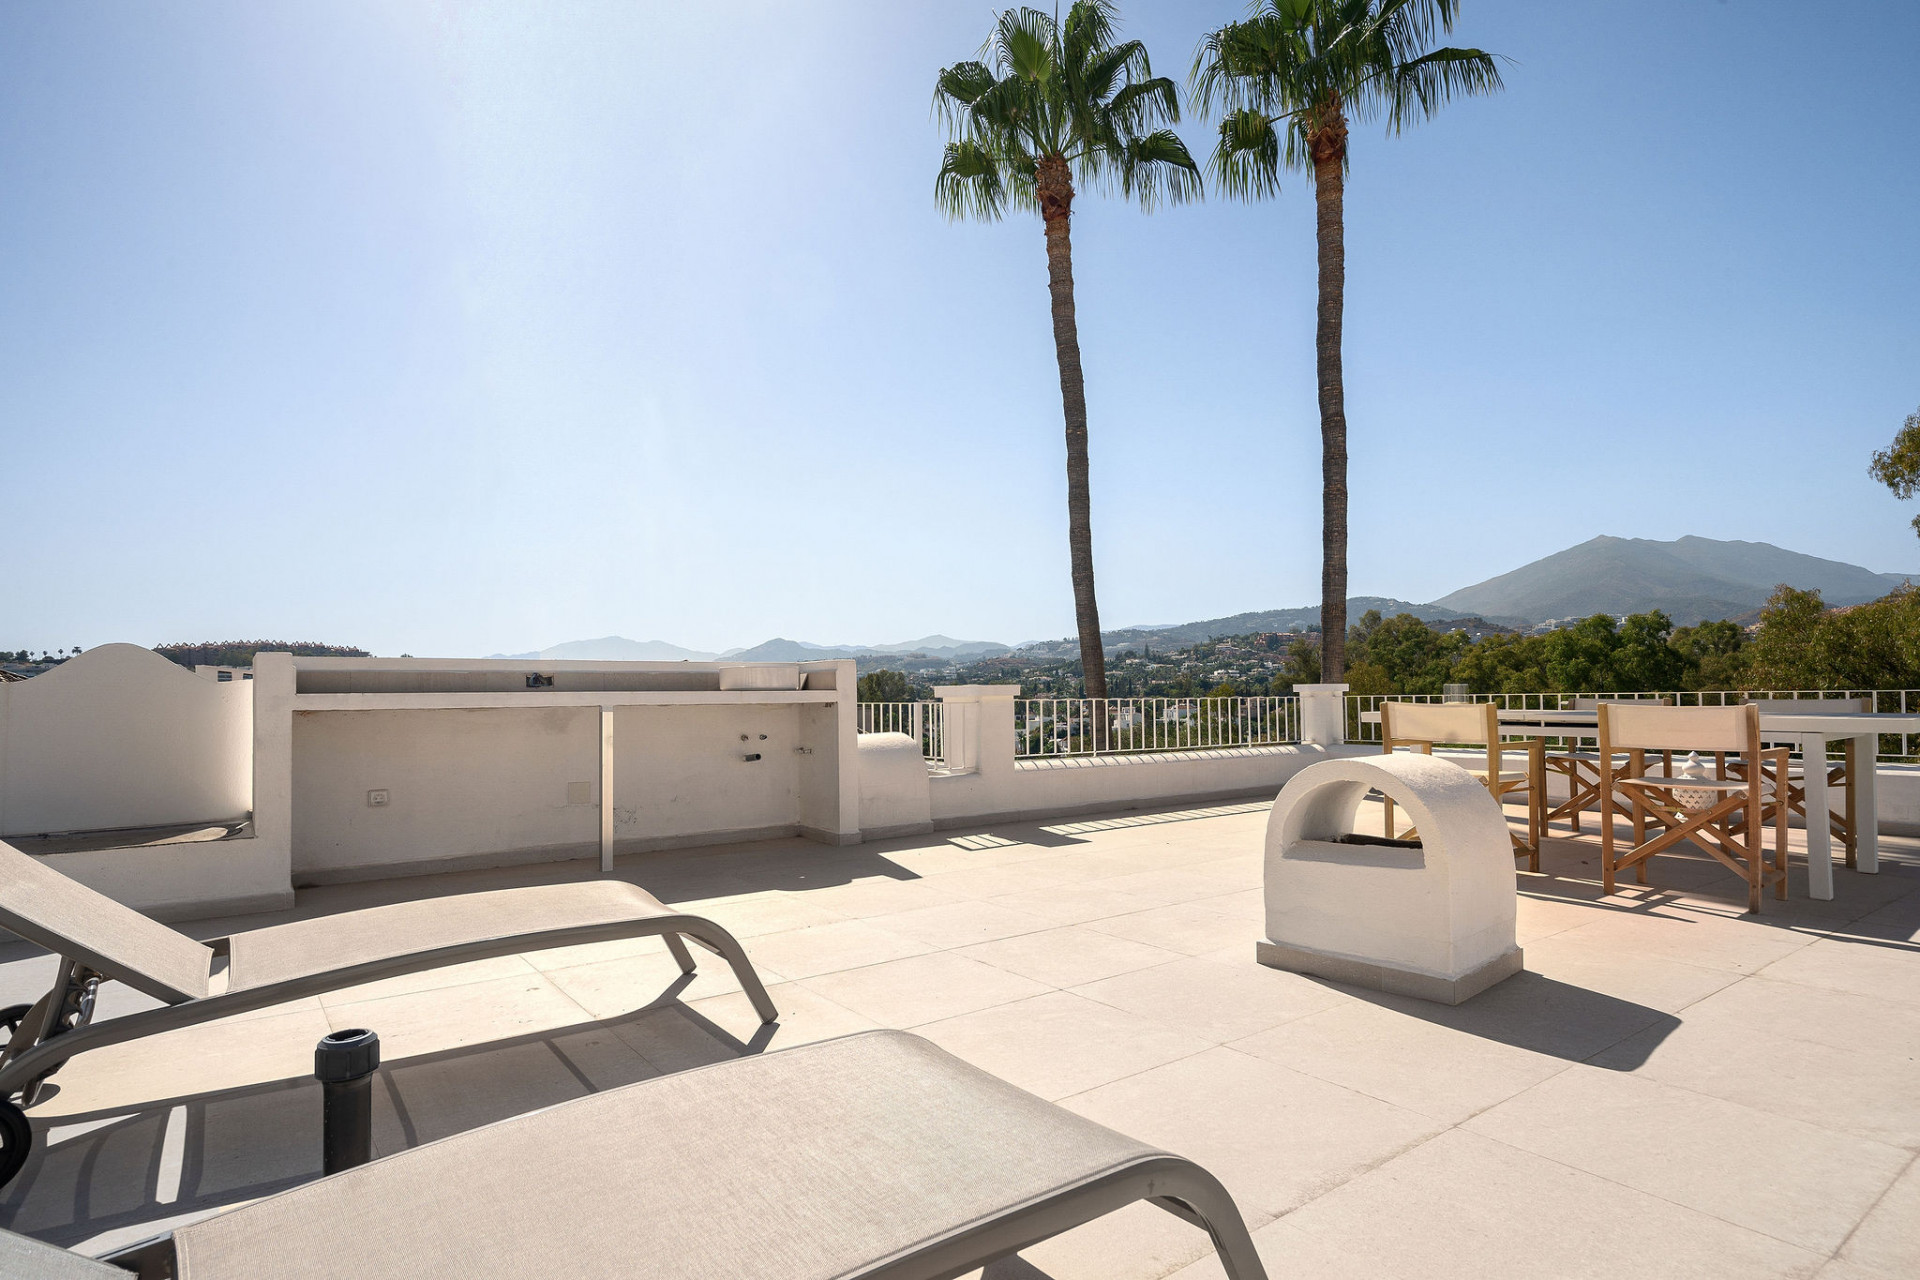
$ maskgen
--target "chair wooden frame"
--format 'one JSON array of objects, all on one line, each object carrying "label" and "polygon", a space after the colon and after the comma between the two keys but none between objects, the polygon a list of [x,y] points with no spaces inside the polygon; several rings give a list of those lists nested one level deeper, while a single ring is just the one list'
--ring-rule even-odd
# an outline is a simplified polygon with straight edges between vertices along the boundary
[{"label": "chair wooden frame", "polygon": [[[1599,811],[1601,774],[1598,755],[1589,756],[1579,751],[1577,739],[1574,751],[1550,752],[1545,757],[1545,768],[1566,777],[1568,784],[1569,798],[1548,811],[1545,821],[1548,826],[1555,820],[1566,819],[1575,835],[1583,833],[1582,813],[1587,810]],[[1580,711],[1595,710],[1602,701],[1636,702],[1648,705],[1673,705],[1673,699],[1669,696],[1655,700],[1582,698],[1575,700],[1574,709]]]},{"label": "chair wooden frame", "polygon": [[[1598,707],[1600,760],[1602,769],[1601,824],[1603,893],[1613,894],[1619,873],[1632,867],[1638,883],[1646,884],[1646,863],[1686,840],[1709,854],[1747,881],[1749,911],[1760,913],[1765,888],[1771,887],[1777,900],[1787,898],[1786,821],[1776,806],[1773,827],[1775,855],[1770,866],[1765,852],[1766,770],[1786,771],[1788,750],[1761,747],[1758,708],[1750,704],[1732,707],[1641,706],[1617,703]],[[1718,763],[1713,780],[1646,774],[1647,753],[1690,751],[1714,752]],[[1616,793],[1635,806],[1635,842],[1624,855],[1617,855],[1614,819]],[[1723,797],[1702,809],[1687,809],[1674,793],[1684,789],[1720,791]],[[1731,778],[1727,756],[1739,752],[1742,776]],[[1650,839],[1643,839],[1646,816],[1665,829]],[[1626,774],[1617,773],[1612,762],[1619,753],[1629,758]]]},{"label": "chair wooden frame", "polygon": [[[1827,787],[1843,789],[1843,810],[1839,813],[1829,812],[1829,830],[1844,847],[1846,867],[1856,867],[1858,830],[1855,788],[1850,780],[1855,776],[1857,740],[1845,739],[1842,759],[1837,765],[1823,755],[1810,757],[1803,748],[1802,769],[1814,767],[1817,760],[1827,768]],[[1871,698],[1850,699],[1790,699],[1758,700],[1752,704],[1771,714],[1822,714],[1872,711]],[[1783,792],[1788,814],[1808,822],[1804,781],[1795,782],[1790,765],[1782,782],[1771,770],[1764,775],[1770,789],[1762,820],[1772,822]],[[1744,762],[1734,762],[1732,768],[1744,769]]]},{"label": "chair wooden frame", "polygon": [[[1529,870],[1538,872],[1546,820],[1545,753],[1541,740],[1501,741],[1497,707],[1491,703],[1453,703],[1431,704],[1384,701],[1379,705],[1383,751],[1388,754],[1401,747],[1431,754],[1435,747],[1486,746],[1487,762],[1481,778],[1496,802],[1504,805],[1507,796],[1524,790],[1527,794],[1528,820],[1526,837],[1510,831],[1516,857],[1526,856]],[[1509,778],[1502,766],[1502,757],[1508,751],[1519,751],[1528,758],[1523,778]],[[1385,833],[1394,837],[1394,804],[1389,797],[1385,801]]]}]

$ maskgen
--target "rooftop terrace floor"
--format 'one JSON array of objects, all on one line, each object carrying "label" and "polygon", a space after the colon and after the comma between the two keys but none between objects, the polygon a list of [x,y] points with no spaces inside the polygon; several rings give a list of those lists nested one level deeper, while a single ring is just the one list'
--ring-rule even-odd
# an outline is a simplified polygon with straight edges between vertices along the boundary
[{"label": "rooftop terrace floor", "polygon": [[[1208,1166],[1233,1193],[1275,1277],[1808,1276],[1847,1280],[1920,1275],[1920,841],[1883,838],[1879,876],[1837,870],[1834,902],[1808,901],[1801,866],[1790,902],[1744,917],[1744,885],[1703,856],[1656,859],[1649,886],[1600,897],[1594,837],[1550,842],[1541,875],[1519,874],[1519,928],[1528,970],[1456,1009],[1339,986],[1259,966],[1263,803],[949,832],[840,849],[791,840],[622,859],[617,873],[719,921],[740,936],[784,1015],[763,1029],[720,963],[684,978],[656,939],[549,951],[395,979],[81,1057],[57,1076],[58,1091],[36,1108],[41,1145],[0,1201],[0,1225],[97,1253],[168,1223],[319,1176],[319,1090],[310,1077],[313,1043],[331,1028],[378,1030],[386,1060],[375,1089],[375,1145],[386,1152],[662,1072],[878,1026],[911,1028],[1012,1083]],[[988,1268],[989,1280],[1219,1276],[1202,1232],[1139,1204]],[[320,914],[417,896],[583,877],[580,863],[305,889],[294,915]],[[0,948],[0,1004],[34,999],[51,981],[52,959],[14,942]],[[554,1169],[579,1179],[583,1230],[620,1230],[593,1217],[592,1171]],[[189,926],[204,937],[288,918],[258,916]],[[110,987],[102,1017],[145,1001]]]}]

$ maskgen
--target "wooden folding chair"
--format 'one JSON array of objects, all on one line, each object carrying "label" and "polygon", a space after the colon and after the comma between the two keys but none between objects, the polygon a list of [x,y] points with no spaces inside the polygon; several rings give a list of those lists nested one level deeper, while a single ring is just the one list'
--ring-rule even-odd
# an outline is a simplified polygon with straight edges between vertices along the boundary
[{"label": "wooden folding chair", "polygon": [[[1599,753],[1580,751],[1577,746],[1571,751],[1548,752],[1545,757],[1545,768],[1567,777],[1569,796],[1567,800],[1549,810],[1546,816],[1546,824],[1565,817],[1576,835],[1583,833],[1582,812],[1588,810],[1599,811],[1600,761]],[[1656,700],[1575,698],[1572,709],[1576,711],[1596,711],[1602,701],[1642,702],[1651,705],[1672,705],[1673,699],[1669,696]]]},{"label": "wooden folding chair", "polygon": [[[1386,701],[1380,705],[1382,740],[1387,754],[1402,746],[1429,754],[1438,746],[1486,746],[1486,768],[1469,768],[1469,772],[1485,784],[1496,801],[1503,805],[1511,794],[1525,791],[1528,805],[1527,838],[1511,832],[1515,855],[1528,857],[1528,870],[1540,870],[1540,848],[1545,826],[1544,745],[1537,738],[1520,742],[1501,742],[1497,708],[1491,703],[1453,703],[1433,704]],[[1528,760],[1525,770],[1503,769],[1502,757],[1509,751],[1522,752]],[[1385,833],[1394,836],[1394,804],[1389,798],[1385,803]]]},{"label": "wooden folding chair", "polygon": [[[1613,894],[1618,872],[1633,867],[1638,883],[1646,883],[1646,863],[1685,840],[1704,850],[1748,882],[1749,911],[1760,912],[1764,886],[1771,885],[1777,899],[1787,897],[1786,822],[1777,812],[1774,827],[1775,858],[1769,866],[1764,846],[1765,772],[1772,768],[1784,776],[1789,752],[1784,748],[1761,748],[1758,708],[1750,704],[1730,707],[1681,707],[1611,703],[1598,707],[1603,892]],[[1719,762],[1712,779],[1646,773],[1646,757],[1649,752],[1714,752]],[[1617,856],[1613,817],[1616,793],[1636,806],[1636,830],[1634,846]],[[1639,822],[1649,816],[1664,829],[1647,840]],[[1629,757],[1624,774],[1614,767],[1617,753]],[[1742,759],[1731,769],[1727,757],[1736,752]]]},{"label": "wooden folding chair", "polygon": [[[1830,833],[1844,845],[1846,867],[1855,867],[1857,851],[1856,791],[1851,782],[1855,767],[1857,740],[1845,739],[1843,758],[1837,765],[1822,755],[1810,756],[1803,750],[1802,763],[1787,768],[1784,788],[1770,770],[1764,776],[1769,789],[1763,821],[1776,821],[1775,809],[1784,790],[1787,812],[1807,822],[1805,772],[1808,767],[1826,767],[1828,789],[1841,788],[1843,807],[1839,814],[1829,810]],[[1814,715],[1873,711],[1871,697],[1852,699],[1788,699],[1756,700],[1752,703],[1769,715]]]}]

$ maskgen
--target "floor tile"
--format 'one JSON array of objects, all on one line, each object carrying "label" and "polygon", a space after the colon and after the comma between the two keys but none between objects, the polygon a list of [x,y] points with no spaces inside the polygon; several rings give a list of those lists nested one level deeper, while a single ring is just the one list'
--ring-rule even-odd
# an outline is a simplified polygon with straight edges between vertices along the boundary
[{"label": "floor tile", "polygon": [[1236,1039],[1350,1001],[1342,992],[1297,974],[1269,968],[1248,960],[1235,967],[1196,957],[1138,970],[1074,988],[1075,993],[1154,1020],[1217,1043]]},{"label": "floor tile", "polygon": [[[1754,1280],[1761,1277],[1807,1277],[1821,1264],[1822,1256],[1567,1166],[1456,1129],[1447,1131],[1255,1232],[1254,1240],[1271,1275],[1289,1280],[1377,1280],[1381,1277],[1418,1277],[1422,1280],[1669,1280]],[[1214,1280],[1224,1274],[1209,1255],[1176,1275],[1179,1280]]]},{"label": "floor tile", "polygon": [[1751,1026],[1703,1018],[1637,1035],[1591,1058],[1593,1066],[1625,1071],[1767,1112],[1911,1149],[1920,1149],[1920,1091],[1915,1091],[1916,1067],[1913,1057],[1859,1049],[1843,1049],[1777,1034]]},{"label": "floor tile", "polygon": [[1912,1277],[1920,1274],[1920,1159],[1910,1164],[1866,1216],[1841,1250],[1840,1258],[1851,1265],[1868,1268],[1889,1276]]},{"label": "floor tile", "polygon": [[1577,1065],[1466,1122],[1471,1131],[1825,1255],[1836,1249],[1912,1158],[1908,1151],[1629,1075]]},{"label": "floor tile", "polygon": [[[536,1034],[592,1021],[594,1016],[530,966],[526,975],[327,1007],[327,1018],[333,1029],[369,1028],[380,1036],[383,1063],[473,1044]],[[312,1072],[310,1045],[303,1075]]]},{"label": "floor tile", "polygon": [[1250,944],[1258,939],[1261,929],[1245,920],[1224,914],[1197,903],[1182,903],[1091,922],[1086,926],[1103,932],[1190,955],[1197,955],[1217,950],[1243,940]]},{"label": "floor tile", "polygon": [[1443,1026],[1360,1000],[1348,1000],[1337,1006],[1233,1042],[1233,1048],[1448,1123],[1456,1123],[1568,1068],[1565,1060]]},{"label": "floor tile", "polygon": [[1199,1052],[1209,1046],[1203,1039],[1066,992],[1053,992],[1024,1001],[1000,1006],[921,1027],[918,1032],[965,1060],[1044,1098],[1058,1099]]},{"label": "floor tile", "polygon": [[1054,927],[1054,922],[1033,913],[985,901],[960,900],[954,902],[877,917],[871,923],[890,932],[942,949],[956,948],[1020,934],[1039,932]]},{"label": "floor tile", "polygon": [[806,979],[801,985],[882,1025],[903,1029],[1042,994],[1051,989],[1046,985],[954,952],[939,952]]},{"label": "floor tile", "polygon": [[1114,936],[1084,927],[1065,927],[1016,936],[960,949],[958,953],[1056,987],[1069,987],[1181,958],[1181,953]]},{"label": "floor tile", "polygon": [[792,980],[922,954],[937,948],[928,944],[881,928],[865,920],[847,920],[758,937],[749,953],[755,962]]},{"label": "floor tile", "polygon": [[1435,1120],[1227,1048],[1215,1048],[1063,1100],[1068,1108],[1136,1138],[1196,1161],[1224,1183],[1253,1224],[1289,1211],[1355,1175],[1439,1132],[1444,1126]]}]

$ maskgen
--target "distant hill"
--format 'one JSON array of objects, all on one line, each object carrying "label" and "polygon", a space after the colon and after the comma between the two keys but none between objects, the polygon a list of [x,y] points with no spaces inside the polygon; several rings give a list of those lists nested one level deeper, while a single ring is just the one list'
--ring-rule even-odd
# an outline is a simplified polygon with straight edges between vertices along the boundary
[{"label": "distant hill", "polygon": [[491,658],[518,660],[649,661],[710,661],[719,658],[738,661],[780,662],[809,661],[872,655],[923,655],[934,658],[971,659],[1009,652],[1011,647],[994,642],[957,640],[943,635],[930,635],[919,640],[885,645],[825,645],[776,637],[753,647],[731,649],[720,654],[690,649],[659,640],[636,641],[617,636],[567,642],[534,652],[490,654]]},{"label": "distant hill", "polygon": [[933,658],[954,659],[975,659],[1010,652],[1010,647],[995,642],[963,641],[941,635],[932,635],[916,641],[882,645],[825,646],[807,642],[775,638],[748,649],[730,651],[723,656],[730,660],[780,662],[821,660],[875,655],[894,656],[922,655]]},{"label": "distant hill", "polygon": [[514,654],[491,654],[492,658],[563,661],[567,660],[590,661],[706,661],[717,656],[709,652],[688,649],[659,640],[637,641],[618,636],[609,636],[598,639],[566,642],[540,651]]},{"label": "distant hill", "polygon": [[317,657],[369,657],[369,651],[357,647],[329,645],[313,642],[253,641],[178,643],[155,646],[153,651],[178,664],[189,667],[197,665],[251,667],[258,652],[287,652],[296,656]]},{"label": "distant hill", "polygon": [[1818,591],[1829,605],[1847,605],[1879,598],[1907,581],[1907,575],[1876,573],[1857,566],[1788,551],[1770,544],[1685,537],[1669,542],[1602,536],[1440,598],[1436,606],[1488,616],[1517,617],[1539,622],[1607,613],[1620,615],[1660,609],[1681,625],[1740,616],[1760,607],[1779,584]]}]

